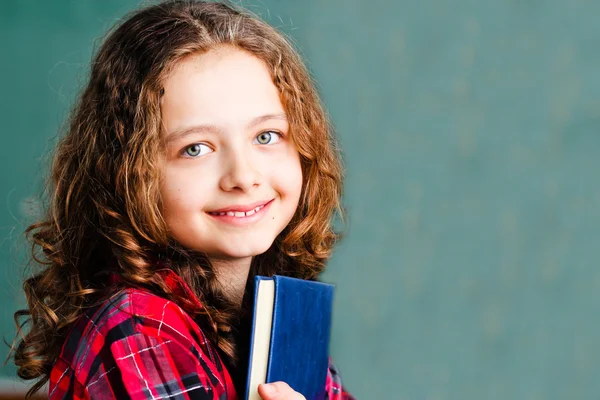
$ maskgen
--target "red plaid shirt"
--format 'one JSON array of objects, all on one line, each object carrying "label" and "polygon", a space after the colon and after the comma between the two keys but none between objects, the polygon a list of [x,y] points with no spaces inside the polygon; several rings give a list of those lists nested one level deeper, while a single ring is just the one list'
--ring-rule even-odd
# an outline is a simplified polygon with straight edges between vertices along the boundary
[{"label": "red plaid shirt", "polygon": [[[51,372],[49,386],[49,399],[208,399],[231,400],[238,399],[231,377],[215,348],[189,314],[176,304],[147,291],[130,288],[122,291],[119,295],[88,311],[79,319],[67,337],[60,354]],[[353,400],[352,396],[343,390],[340,378],[334,367],[330,366],[326,382],[327,398],[331,400]],[[164,273],[165,280],[174,292],[182,293],[198,307],[202,307],[198,299],[180,277],[170,270]]]}]

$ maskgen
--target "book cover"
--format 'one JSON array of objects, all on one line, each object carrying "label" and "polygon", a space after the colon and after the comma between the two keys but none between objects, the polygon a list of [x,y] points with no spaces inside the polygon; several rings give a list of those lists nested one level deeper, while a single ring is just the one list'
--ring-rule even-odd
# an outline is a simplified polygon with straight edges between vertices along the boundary
[{"label": "book cover", "polygon": [[310,400],[323,399],[325,394],[325,384],[328,366],[329,346],[334,286],[329,284],[275,275],[273,278],[255,276],[255,301],[251,339],[246,399],[259,400],[257,390],[258,384],[283,381]]}]

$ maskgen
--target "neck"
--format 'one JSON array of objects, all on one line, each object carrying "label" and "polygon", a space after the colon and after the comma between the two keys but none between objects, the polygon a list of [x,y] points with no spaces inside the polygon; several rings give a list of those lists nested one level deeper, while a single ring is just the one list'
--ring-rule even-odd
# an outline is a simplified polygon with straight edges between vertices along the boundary
[{"label": "neck", "polygon": [[227,299],[238,307],[242,306],[241,305],[250,268],[252,257],[240,260],[233,260],[211,259],[211,263],[215,272],[217,280]]}]

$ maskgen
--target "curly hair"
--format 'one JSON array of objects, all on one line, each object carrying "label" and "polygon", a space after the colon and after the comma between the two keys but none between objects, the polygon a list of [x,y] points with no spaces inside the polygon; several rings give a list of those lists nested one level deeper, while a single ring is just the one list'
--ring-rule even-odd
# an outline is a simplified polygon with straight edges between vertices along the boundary
[{"label": "curly hair", "polygon": [[22,379],[38,379],[27,395],[32,395],[46,383],[69,329],[86,310],[119,290],[108,283],[110,274],[119,274],[122,286],[146,288],[181,305],[189,301],[171,292],[158,273],[157,257],[167,259],[169,268],[180,274],[206,306],[201,310],[208,327],[207,335],[234,365],[236,358],[236,345],[231,333],[231,320],[238,310],[223,297],[209,259],[182,247],[171,238],[161,212],[160,184],[160,158],[162,153],[160,103],[163,82],[178,61],[192,53],[205,53],[216,46],[229,45],[253,54],[266,64],[290,122],[290,135],[300,154],[303,182],[302,194],[295,215],[267,252],[252,258],[251,273],[265,275],[279,274],[314,280],[323,269],[339,236],[333,226],[336,215],[344,219],[341,204],[343,173],[339,151],[332,128],[311,77],[294,47],[283,35],[256,16],[229,4],[185,0],[164,2],[136,11],[111,31],[94,56],[89,79],[72,112],[66,132],[57,145],[46,190],[49,201],[44,219],[28,227],[25,233],[32,244],[32,265],[37,267],[23,283],[28,308],[16,312],[14,316],[18,331],[11,350]]}]

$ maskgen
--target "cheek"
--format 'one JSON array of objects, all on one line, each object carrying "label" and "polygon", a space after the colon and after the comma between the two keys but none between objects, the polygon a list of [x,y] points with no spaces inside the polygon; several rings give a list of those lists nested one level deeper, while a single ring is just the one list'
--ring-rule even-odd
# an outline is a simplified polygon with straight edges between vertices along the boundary
[{"label": "cheek", "polygon": [[302,191],[303,181],[302,169],[300,163],[299,155],[297,153],[292,157],[288,157],[287,162],[281,164],[279,171],[279,179],[286,195],[297,202]]},{"label": "cheek", "polygon": [[202,180],[196,179],[192,179],[186,174],[182,174],[177,170],[172,170],[166,172],[164,180],[161,186],[161,193],[163,201],[163,212],[166,218],[175,214],[179,214],[196,210],[201,209],[206,200],[205,196],[207,189],[202,187]]},{"label": "cheek", "polygon": [[293,181],[293,190],[297,199],[299,199],[303,186],[303,176],[301,167],[298,161],[298,164],[295,169],[295,172],[291,181]]}]

